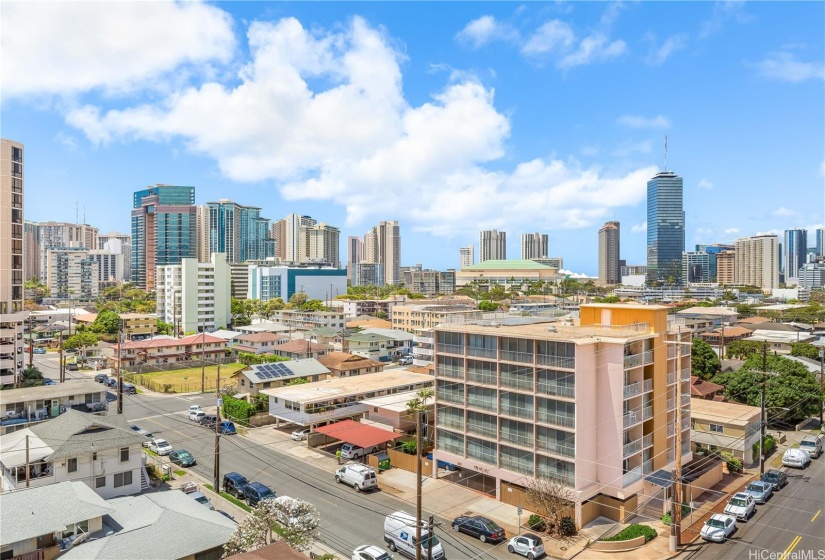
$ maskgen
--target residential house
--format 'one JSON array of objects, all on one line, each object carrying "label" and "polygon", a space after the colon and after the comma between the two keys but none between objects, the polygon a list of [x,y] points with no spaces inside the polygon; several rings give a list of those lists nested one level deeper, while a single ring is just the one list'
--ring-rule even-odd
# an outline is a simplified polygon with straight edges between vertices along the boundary
[{"label": "residential house", "polygon": [[261,393],[269,395],[269,414],[275,417],[279,423],[285,421],[312,428],[347,418],[360,419],[369,409],[360,401],[386,395],[392,395],[433,387],[433,376],[414,373],[400,369],[355,377],[332,378],[317,382],[262,390]]},{"label": "residential house", "polygon": [[2,492],[26,488],[26,464],[29,466],[28,486],[45,486],[69,480],[79,480],[89,485],[96,492],[105,498],[138,493],[143,488],[148,487],[148,479],[143,469],[142,455],[142,445],[146,438],[131,429],[122,414],[102,417],[71,410],[53,420],[35,425],[0,437],[0,468],[2,472]]},{"label": "residential house", "polygon": [[69,410],[75,410],[97,414],[104,414],[107,408],[106,387],[93,381],[83,380],[60,384],[6,390],[2,391],[2,404],[0,410],[0,436],[55,418]]},{"label": "residential house", "polygon": [[280,334],[289,334],[293,329],[281,323],[265,320],[258,320],[260,321],[255,321],[249,325],[240,326],[236,326],[235,330],[241,333],[246,334],[265,332]]},{"label": "residential house", "polygon": [[345,334],[349,334],[348,329],[340,329],[328,327],[318,327],[304,334],[305,338],[313,342],[330,345],[334,349],[340,351],[343,345]]},{"label": "residential house", "polygon": [[724,386],[704,380],[700,377],[696,376],[690,376],[691,385],[690,389],[691,393],[691,397],[696,398],[713,400],[724,401],[725,399],[722,393],[725,388]]},{"label": "residential house", "polygon": [[395,342],[389,337],[377,334],[369,334],[360,332],[348,335],[345,339],[343,346],[343,351],[375,360],[386,362],[391,361],[394,354],[388,347]]},{"label": "residential house", "polygon": [[721,347],[724,342],[726,349],[729,342],[739,340],[750,337],[752,333],[750,329],[739,326],[731,326],[727,327],[723,327],[702,333],[698,336],[710,345],[716,348],[718,354],[724,354],[723,350]]},{"label": "residential house", "polygon": [[279,387],[286,385],[297,379],[305,379],[309,382],[314,382],[329,378],[331,374],[330,370],[319,361],[313,358],[308,358],[252,365],[244,370],[235,373],[232,377],[237,380],[240,393],[257,394],[263,389]]},{"label": "residential house", "polygon": [[812,334],[798,330],[788,331],[772,330],[756,329],[747,340],[761,342],[767,342],[769,352],[773,353],[790,354],[793,343],[802,342],[811,342],[814,338]]},{"label": "residential house", "polygon": [[332,377],[351,377],[371,373],[380,372],[384,370],[384,363],[379,361],[362,356],[343,352],[331,352],[317,360],[331,371]]},{"label": "residential house", "polygon": [[240,553],[235,554],[226,557],[226,560],[306,560],[307,556],[292,548],[284,539],[273,543],[250,552]]},{"label": "residential house", "polygon": [[375,334],[387,337],[391,340],[388,342],[387,349],[395,356],[404,356],[412,353],[414,335],[404,330],[394,329],[369,328],[361,331],[361,334]]},{"label": "residential house", "polygon": [[754,444],[760,440],[760,408],[737,403],[700,399],[693,398],[691,404],[691,440],[694,450],[719,451],[728,451],[748,465],[753,464],[758,458],[753,455]]},{"label": "residential house", "polygon": [[123,333],[129,338],[150,337],[157,333],[157,322],[158,318],[155,314],[141,313],[122,313],[120,317],[123,327]]},{"label": "residential house", "polygon": [[103,516],[115,511],[107,502],[81,481],[67,481],[57,484],[32,488],[26,491],[0,494],[0,557],[6,560],[52,560],[73,545],[77,546],[92,533],[100,531],[103,526]]},{"label": "residential house", "polygon": [[247,352],[257,354],[272,352],[276,345],[285,343],[291,339],[287,336],[266,332],[261,332],[250,334],[241,334],[233,338],[234,345],[231,349],[235,352]]},{"label": "residential house", "polygon": [[[407,392],[381,396],[362,400],[361,403],[367,407],[364,417],[366,421],[390,426],[395,430],[414,434],[416,427],[415,416],[408,412],[408,403],[418,397],[418,391],[409,391]],[[435,406],[432,398],[427,403],[427,419],[432,422],[432,413]]]},{"label": "residential house", "polygon": [[112,510],[103,516],[103,528],[91,533],[88,540],[65,553],[60,560],[142,560],[148,558],[155,560],[219,560],[223,554],[223,546],[235,530],[236,524],[218,512],[205,507],[183,492],[169,489],[169,491],[117,498],[106,501]]},{"label": "residential house", "polygon": [[765,323],[770,323],[771,319],[766,317],[754,316],[755,317],[743,318],[739,319],[736,323],[736,325],[741,326],[756,324]]},{"label": "residential house", "polygon": [[[211,361],[225,356],[226,340],[209,334],[196,334],[178,339],[174,338],[156,337],[151,339],[136,341],[131,341],[121,346],[122,367],[130,367],[146,364],[155,365],[204,359]],[[117,368],[118,357],[116,354],[113,359]]]},{"label": "residential house", "polygon": [[292,340],[277,345],[270,351],[274,354],[292,359],[319,358],[330,352],[332,349],[329,345],[314,343],[308,340]]}]

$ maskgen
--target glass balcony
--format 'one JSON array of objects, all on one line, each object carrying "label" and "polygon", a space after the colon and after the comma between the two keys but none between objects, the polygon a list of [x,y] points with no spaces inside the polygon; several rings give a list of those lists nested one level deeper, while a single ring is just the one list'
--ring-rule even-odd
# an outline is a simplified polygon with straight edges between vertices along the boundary
[{"label": "glass balcony", "polygon": [[624,444],[623,449],[623,458],[626,458],[642,450],[642,438],[637,439],[628,443]]},{"label": "glass balcony", "polygon": [[677,398],[673,397],[667,399],[667,411],[675,410],[676,406],[676,399]]},{"label": "glass balcony", "polygon": [[649,379],[638,382],[630,384],[624,386],[624,399],[631,398],[641,394],[649,392],[653,390],[653,381]]},{"label": "glass balcony", "polygon": [[554,356],[537,354],[537,360],[538,364],[550,366],[556,368],[575,369],[575,358],[570,357]]},{"label": "glass balcony", "polygon": [[544,412],[539,408],[538,419],[541,422],[558,426],[571,428],[575,427],[575,417],[557,415]]},{"label": "glass balcony", "polygon": [[444,344],[437,344],[437,351],[440,353],[445,353],[459,355],[464,355],[464,348],[462,345]]},{"label": "glass balcony", "polygon": [[[497,358],[497,349],[493,348],[481,348],[469,346],[467,348],[467,355],[469,356],[486,358],[495,359]],[[441,346],[438,347],[441,348]]]},{"label": "glass balcony", "polygon": [[625,488],[638,481],[642,479],[643,473],[642,466],[639,466],[624,474],[622,480],[622,487]]},{"label": "glass balcony", "polygon": [[676,384],[677,380],[677,374],[675,371],[667,374],[667,384],[669,385]]},{"label": "glass balcony", "polygon": [[533,353],[509,351],[502,350],[501,355],[502,360],[533,364]]},{"label": "glass balcony", "polygon": [[641,366],[653,363],[653,351],[646,351],[637,354],[627,355],[624,358],[624,368],[627,369]]},{"label": "glass balcony", "polygon": [[680,377],[682,382],[687,381],[689,381],[691,376],[691,369],[689,368],[682,368]]}]

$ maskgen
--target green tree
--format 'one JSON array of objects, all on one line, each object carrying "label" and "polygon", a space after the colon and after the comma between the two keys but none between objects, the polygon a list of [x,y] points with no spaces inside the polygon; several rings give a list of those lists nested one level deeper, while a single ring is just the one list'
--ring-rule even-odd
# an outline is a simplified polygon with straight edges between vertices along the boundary
[{"label": "green tree", "polygon": [[704,380],[709,380],[721,372],[721,363],[719,357],[709,344],[700,339],[694,339],[692,343],[691,352],[691,366],[692,374],[697,376]]},{"label": "green tree", "polygon": [[614,295],[609,296],[599,297],[594,298],[594,303],[608,303],[606,304],[618,303],[621,301],[619,297]]},{"label": "green tree", "polygon": [[288,302],[285,308],[292,309],[299,309],[307,302],[308,298],[307,294],[303,292],[296,292],[290,297]]},{"label": "green tree", "polygon": [[41,371],[35,366],[30,367],[26,367],[23,372],[20,386],[24,388],[44,385],[44,377]]},{"label": "green tree", "polygon": [[156,322],[157,334],[172,335],[174,330],[174,326],[159,319]]},{"label": "green tree", "polygon": [[269,300],[264,304],[261,310],[261,314],[265,319],[269,319],[275,312],[284,309],[285,303],[283,299],[279,297],[277,297]]},{"label": "green tree", "polygon": [[300,377],[302,378],[297,378],[293,379],[287,383],[286,384],[286,385],[291,386],[293,386],[305,384],[309,383],[309,379],[305,377]]},{"label": "green tree", "polygon": [[250,310],[249,305],[245,302],[248,300],[243,300],[232,298],[230,305],[230,311],[232,318],[232,323],[233,327],[249,325],[251,322]]},{"label": "green tree", "polygon": [[69,349],[76,349],[82,353],[85,349],[96,345],[98,341],[98,337],[92,332],[82,332],[73,335],[64,341],[64,348]]},{"label": "green tree", "polygon": [[488,300],[484,300],[479,302],[478,306],[479,310],[484,311],[494,311],[499,308],[499,304]]},{"label": "green tree", "polygon": [[809,343],[801,342],[799,343],[791,343],[791,351],[790,355],[793,356],[804,357],[812,359],[819,360],[819,355],[820,349]]},{"label": "green tree", "polygon": [[735,359],[747,359],[750,355],[761,352],[764,345],[763,343],[758,341],[736,340],[726,344],[726,349],[727,357]]},{"label": "green tree", "polygon": [[91,324],[90,329],[93,332],[97,333],[114,335],[118,333],[120,322],[120,316],[114,311],[107,309],[102,309],[97,315],[95,321]]},{"label": "green tree", "polygon": [[326,309],[323,301],[316,299],[312,299],[306,301],[300,305],[300,309],[306,311],[325,311]]}]

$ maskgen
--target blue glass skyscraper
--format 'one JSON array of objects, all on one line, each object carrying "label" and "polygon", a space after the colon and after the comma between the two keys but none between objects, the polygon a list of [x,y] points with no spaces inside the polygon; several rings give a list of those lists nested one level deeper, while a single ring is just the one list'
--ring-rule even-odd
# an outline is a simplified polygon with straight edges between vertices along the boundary
[{"label": "blue glass skyscraper", "polygon": [[656,174],[647,184],[647,283],[682,284],[682,256],[685,246],[685,216],[683,208],[683,178],[668,170]]},{"label": "blue glass skyscraper", "polygon": [[792,229],[784,231],[784,236],[783,253],[780,259],[786,283],[796,280],[800,269],[807,261],[807,230],[803,229]]},{"label": "blue glass skyscraper", "polygon": [[269,219],[260,216],[260,208],[241,205],[226,199],[208,203],[209,211],[209,243],[210,253],[218,252],[225,253],[228,263],[241,263],[251,260],[263,260],[274,255],[274,242],[269,235]]}]

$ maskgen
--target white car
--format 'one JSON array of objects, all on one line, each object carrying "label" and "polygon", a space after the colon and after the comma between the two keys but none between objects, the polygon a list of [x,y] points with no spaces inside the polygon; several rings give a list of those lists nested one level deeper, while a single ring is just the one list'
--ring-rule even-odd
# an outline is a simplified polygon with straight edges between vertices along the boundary
[{"label": "white car", "polygon": [[724,514],[732,516],[739,520],[743,521],[748,519],[756,512],[756,503],[754,498],[750,494],[744,493],[736,493],[729,501],[724,510]]},{"label": "white car", "polygon": [[728,515],[720,514],[714,514],[706,521],[701,530],[700,535],[705,540],[715,542],[723,542],[729,538],[736,530],[736,522],[735,518]]},{"label": "white car", "polygon": [[156,453],[161,456],[166,455],[172,452],[173,448],[166,440],[162,439],[153,439],[149,444],[148,448]]},{"label": "white car", "polygon": [[392,560],[392,556],[376,545],[362,545],[355,548],[352,555],[352,560]]},{"label": "white car", "polygon": [[404,356],[399,359],[398,364],[401,365],[411,365],[413,362],[413,357],[411,356]]},{"label": "white car", "polygon": [[291,439],[297,441],[301,441],[306,440],[311,430],[310,428],[304,428],[306,429],[301,429],[293,431],[291,435]]},{"label": "white car", "polygon": [[805,469],[811,462],[810,454],[805,450],[797,448],[789,448],[784,452],[782,459],[782,464],[785,466]]},{"label": "white car", "polygon": [[531,533],[525,533],[511,538],[507,546],[508,552],[518,554],[524,556],[529,560],[533,560],[545,554],[545,549],[541,538]]},{"label": "white car", "polygon": [[188,410],[188,418],[191,420],[198,421],[198,413],[200,413],[200,417],[204,417],[205,413],[200,407],[199,405],[191,405]]}]

